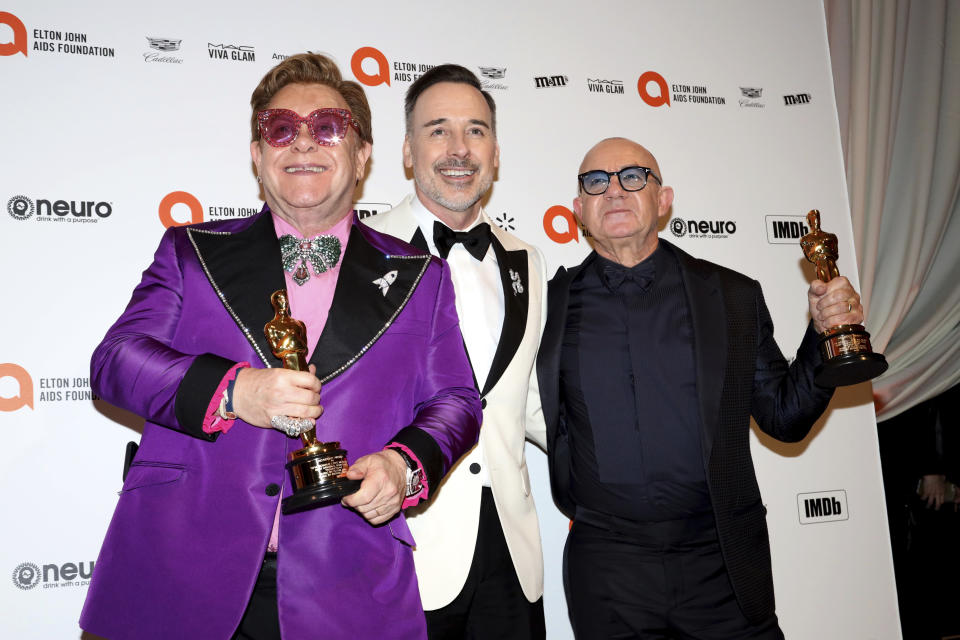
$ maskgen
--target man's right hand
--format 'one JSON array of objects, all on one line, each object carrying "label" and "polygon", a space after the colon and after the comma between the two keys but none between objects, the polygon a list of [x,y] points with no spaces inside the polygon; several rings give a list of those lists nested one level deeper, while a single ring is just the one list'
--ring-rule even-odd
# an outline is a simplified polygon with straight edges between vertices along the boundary
[{"label": "man's right hand", "polygon": [[946,489],[946,479],[945,475],[939,474],[927,474],[922,477],[918,490],[918,495],[926,504],[926,508],[930,509],[939,510],[945,501]]},{"label": "man's right hand", "polygon": [[314,420],[322,414],[322,408],[319,404],[320,400],[321,383],[315,375],[315,366],[311,364],[308,372],[277,368],[262,369],[258,368],[244,368],[238,372],[233,391],[233,409],[239,418],[251,425],[263,428],[271,428],[271,417],[279,415]]}]

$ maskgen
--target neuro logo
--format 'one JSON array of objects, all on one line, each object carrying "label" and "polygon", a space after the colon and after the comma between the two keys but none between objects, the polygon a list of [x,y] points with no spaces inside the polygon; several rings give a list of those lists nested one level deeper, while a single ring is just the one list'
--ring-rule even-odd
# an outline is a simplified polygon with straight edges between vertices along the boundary
[{"label": "neuro logo", "polygon": [[[656,72],[652,71],[647,71],[640,75],[637,85],[639,95],[645,103],[652,107],[659,107],[665,105],[670,106],[670,95],[667,83],[663,76]],[[651,83],[655,85],[657,89],[657,93],[650,93],[650,87]]]},{"label": "neuro logo", "polygon": [[11,13],[5,12],[0,12],[0,24],[4,24],[9,26],[13,33],[13,41],[10,42],[0,43],[0,56],[10,56],[19,53],[26,57],[28,56],[27,30],[21,20]]},{"label": "neuro logo", "polygon": [[[189,193],[184,191],[175,191],[164,196],[159,205],[158,211],[159,219],[165,228],[169,228],[175,226],[181,226],[203,222],[203,208],[200,202],[196,197]],[[173,215],[173,208],[177,205],[185,205],[189,208],[190,214],[189,220],[184,222],[177,220]]]},{"label": "neuro logo", "polygon": [[683,237],[688,235],[692,238],[708,238],[712,239],[727,238],[736,233],[736,222],[729,220],[685,220],[678,218],[673,218],[670,222],[669,227],[674,236],[678,238]]},{"label": "neuro logo", "polygon": [[8,200],[7,207],[8,213],[14,218],[20,220],[26,220],[30,218],[36,213],[36,221],[77,222],[96,222],[100,219],[109,218],[113,211],[112,203],[104,201],[80,200],[54,200],[39,198],[35,201],[23,195],[17,195]]},{"label": "neuro logo", "polygon": [[29,590],[34,588],[40,582],[40,570],[38,566],[32,563],[26,562],[20,564],[14,569],[12,577],[14,585],[21,590]]},{"label": "neuro logo", "polygon": [[88,586],[95,563],[94,561],[76,563],[68,562],[60,565],[52,564],[45,564],[41,567],[31,562],[24,562],[17,565],[12,574],[12,579],[15,586],[22,590],[29,590],[35,588],[42,582],[42,589]]},{"label": "neuro logo", "polygon": [[[579,242],[578,224],[572,211],[566,207],[560,205],[556,205],[551,207],[545,212],[543,220],[543,227],[546,234],[550,239],[559,244],[565,244],[571,241]],[[559,221],[560,228],[556,225]]]},{"label": "neuro logo", "polygon": [[502,229],[506,231],[514,231],[516,228],[514,224],[515,220],[513,216],[509,216],[505,211],[498,216],[494,219],[496,224]]},{"label": "neuro logo", "polygon": [[17,382],[18,388],[18,393],[10,397],[0,396],[0,411],[10,412],[15,411],[24,406],[28,406],[32,409],[34,408],[33,385],[32,379],[27,371],[19,365],[12,363],[2,363],[0,366],[0,380],[7,378],[12,378]]},{"label": "neuro logo", "polygon": [[8,213],[14,218],[18,220],[26,220],[33,216],[35,212],[35,205],[31,199],[21,195],[11,197],[7,204]]},{"label": "neuro logo", "polygon": [[673,218],[670,223],[670,229],[674,236],[679,238],[686,235],[686,225],[683,220],[677,218]]},{"label": "neuro logo", "polygon": [[[389,64],[386,58],[382,52],[375,48],[370,46],[365,46],[356,50],[351,59],[351,69],[356,79],[363,84],[369,86],[376,86],[382,84],[390,85],[390,79]],[[364,70],[364,62],[369,59],[372,59],[378,68],[375,74],[371,74]]]}]

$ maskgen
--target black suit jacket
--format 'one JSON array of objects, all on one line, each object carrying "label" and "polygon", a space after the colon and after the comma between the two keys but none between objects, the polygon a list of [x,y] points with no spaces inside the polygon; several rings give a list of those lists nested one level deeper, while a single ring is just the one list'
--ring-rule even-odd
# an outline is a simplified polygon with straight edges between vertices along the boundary
[{"label": "black suit jacket", "polygon": [[[746,617],[755,623],[775,612],[768,536],[763,505],[750,453],[749,420],[751,414],[762,430],[781,441],[792,442],[802,440],[829,403],[833,391],[813,384],[814,367],[820,363],[816,332],[809,325],[794,362],[788,365],[773,337],[773,325],[759,283],[735,271],[691,256],[663,239],[659,239],[678,259],[692,318],[703,459],[722,552],[738,602]],[[548,444],[551,485],[556,503],[569,518],[574,516],[575,506],[570,493],[569,448],[559,377],[560,353],[567,312],[570,285],[584,264],[567,270],[561,267],[548,286],[548,314],[537,365]]]}]

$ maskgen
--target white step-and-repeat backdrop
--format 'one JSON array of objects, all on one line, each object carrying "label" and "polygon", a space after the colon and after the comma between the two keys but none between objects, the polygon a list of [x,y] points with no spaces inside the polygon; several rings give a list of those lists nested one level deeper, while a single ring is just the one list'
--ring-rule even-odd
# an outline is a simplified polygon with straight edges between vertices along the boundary
[{"label": "white step-and-repeat backdrop", "polygon": [[[90,396],[89,354],[128,300],[166,225],[252,214],[261,206],[248,152],[250,93],[265,71],[286,56],[310,49],[336,58],[346,76],[364,83],[372,105],[375,146],[371,171],[357,198],[362,216],[383,212],[412,189],[401,160],[404,90],[431,65],[455,61],[476,71],[497,101],[502,166],[486,207],[498,223],[544,250],[550,269],[579,262],[590,250],[569,211],[583,152],[602,137],[621,135],[641,141],[658,157],[665,182],[676,188],[676,203],[662,235],[692,253],[738,269],[762,281],[784,353],[794,352],[807,321],[805,288],[812,276],[797,245],[808,209],[821,208],[824,227],[840,236],[840,271],[857,281],[822,5],[818,1],[744,0],[733,2],[503,2],[462,5],[369,1],[360,3],[168,2],[152,3],[13,0],[0,8],[0,137],[4,159],[0,186],[0,268],[4,306],[0,322],[0,480],[4,497],[0,569],[8,577],[0,587],[0,638],[79,638],[76,622],[94,562],[120,487],[124,444],[138,438],[142,421]],[[808,440],[792,446],[754,438],[755,462],[768,512],[779,615],[788,638],[894,639],[900,636],[882,492],[870,386],[842,389]],[[545,543],[547,628],[550,638],[570,638],[561,583],[561,552],[568,524],[551,503],[544,453],[527,445]]]}]

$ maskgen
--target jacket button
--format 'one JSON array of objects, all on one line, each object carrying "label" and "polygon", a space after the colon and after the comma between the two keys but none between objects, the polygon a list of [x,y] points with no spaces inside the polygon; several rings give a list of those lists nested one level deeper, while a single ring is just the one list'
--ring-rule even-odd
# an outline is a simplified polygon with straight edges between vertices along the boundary
[{"label": "jacket button", "polygon": [[470,472],[474,474],[479,474],[481,470],[481,467],[479,463],[473,462],[469,467]]},{"label": "jacket button", "polygon": [[275,483],[271,483],[266,486],[265,491],[266,495],[271,496],[276,496],[280,491],[280,486]]},{"label": "jacket button", "polygon": [[481,408],[484,409],[485,409],[487,405],[487,401],[486,398],[482,398],[481,401]]}]

